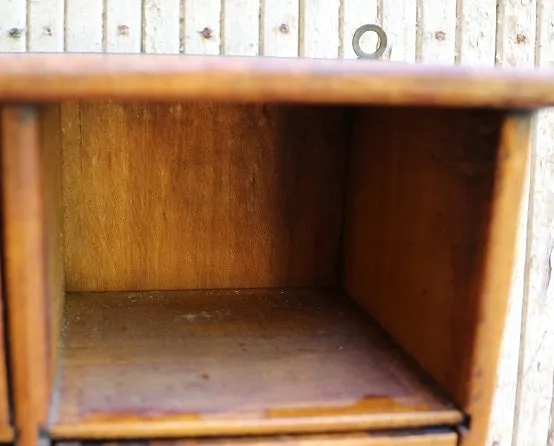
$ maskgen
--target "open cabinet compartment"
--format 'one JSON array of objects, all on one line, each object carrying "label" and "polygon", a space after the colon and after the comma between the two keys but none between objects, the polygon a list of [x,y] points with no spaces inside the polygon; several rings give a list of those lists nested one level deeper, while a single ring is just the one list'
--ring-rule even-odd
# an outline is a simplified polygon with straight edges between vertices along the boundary
[{"label": "open cabinet compartment", "polygon": [[[45,297],[48,318],[36,323],[48,332],[43,381],[49,408],[39,415],[53,439],[136,438],[317,433],[457,426],[466,423],[473,407],[477,336],[485,293],[504,289],[485,280],[487,261],[503,255],[509,260],[515,223],[507,222],[506,249],[491,253],[491,236],[504,154],[525,142],[526,130],[519,132],[508,115],[500,110],[417,107],[353,107],[324,105],[187,101],[177,103],[84,101],[45,105],[36,112],[25,106],[4,111],[5,169],[27,162],[40,182],[37,212],[41,214],[43,283],[35,289]],[[7,202],[16,198],[17,179],[8,178]],[[516,167],[524,163],[524,151],[516,156]],[[16,176],[25,177],[27,168],[20,166]],[[501,328],[502,319],[488,323]]]}]

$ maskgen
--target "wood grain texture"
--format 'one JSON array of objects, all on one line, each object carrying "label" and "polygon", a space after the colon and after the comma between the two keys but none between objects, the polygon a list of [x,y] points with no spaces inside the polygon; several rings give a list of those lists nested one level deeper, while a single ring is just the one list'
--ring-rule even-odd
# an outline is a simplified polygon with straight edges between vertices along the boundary
[{"label": "wood grain texture", "polygon": [[474,420],[468,435],[462,439],[461,446],[485,444],[492,402],[496,381],[496,372],[514,262],[515,244],[519,211],[523,193],[525,173],[527,169],[530,146],[532,113],[523,112],[507,113],[502,123],[494,177],[493,195],[487,229],[486,245],[480,290],[481,296],[476,313],[478,322],[472,353],[468,387],[469,399],[466,410]]},{"label": "wood grain texture", "polygon": [[204,100],[232,100],[266,102],[336,103],[398,105],[423,104],[458,106],[518,107],[533,108],[554,103],[554,76],[551,70],[533,71],[467,67],[429,66],[353,60],[313,60],[309,59],[234,57],[110,54],[94,55],[62,54],[54,55],[24,54],[0,55],[0,99],[5,100],[43,100],[86,98],[94,99],[159,100],[199,99]]},{"label": "wood grain texture", "polygon": [[[346,290],[364,306],[423,366],[470,416],[475,418],[464,444],[484,444],[496,370],[496,362],[510,280],[513,242],[522,189],[529,134],[526,118],[510,117],[502,124],[500,114],[483,111],[448,112],[437,110],[420,110],[416,112],[401,109],[379,113],[369,110],[360,115],[351,162],[351,176],[346,218],[345,263]],[[377,256],[381,262],[370,261]]]},{"label": "wood grain texture", "polygon": [[[9,442],[13,441],[13,432],[11,420],[11,413],[9,403],[8,376],[7,375],[7,353],[5,349],[6,344],[6,340],[4,335],[5,331],[4,322],[6,319],[6,314],[4,302],[5,297],[3,292],[0,290],[0,442]],[[2,143],[0,141],[0,151],[2,147]],[[0,276],[0,287],[2,284]],[[0,243],[0,247],[2,247],[2,243]],[[1,123],[0,125],[0,132],[1,130]],[[0,269],[2,266],[0,263]]]},{"label": "wood grain texture", "polygon": [[467,404],[466,384],[472,345],[471,337],[475,322],[473,313],[478,297],[476,281],[483,253],[484,231],[492,188],[494,164],[501,115],[492,112],[456,111],[425,109],[390,109],[384,110],[362,109],[355,121],[355,133],[350,161],[344,240],[345,251],[344,270],[346,291],[363,305],[423,366],[463,407]]},{"label": "wood grain texture", "polygon": [[[183,440],[156,440],[146,442],[146,446],[271,446],[391,446],[455,446],[457,442],[457,434],[447,431],[429,433],[414,431],[400,431],[373,433],[350,433],[318,435],[276,436],[269,437],[205,439]],[[131,441],[85,442],[90,446],[145,446],[145,442]],[[56,443],[60,446],[84,446],[84,443],[63,441]]]},{"label": "wood grain texture", "polygon": [[11,379],[13,388],[15,425],[18,431],[18,443],[24,446],[35,446],[37,439],[37,426],[46,421],[49,398],[49,388],[50,372],[48,343],[49,339],[46,309],[49,299],[45,294],[49,286],[45,266],[45,248],[47,241],[45,222],[45,207],[43,190],[46,186],[43,175],[43,159],[40,147],[41,135],[39,112],[30,106],[6,107],[2,111],[2,175],[3,181],[4,257],[5,290],[9,308],[8,327],[9,331]]},{"label": "wood grain texture", "polygon": [[[3,270],[4,254],[0,261],[0,350],[0,442],[9,442],[13,441],[13,432],[10,405],[10,400],[8,376],[8,363],[7,365],[8,358],[6,349],[7,341],[5,338],[6,329],[4,325],[7,320],[6,303],[6,297],[3,285]],[[4,250],[3,236],[0,240],[0,250],[3,254]],[[3,138],[0,138],[0,153],[3,152]],[[2,120],[0,120],[0,135],[2,135]]]},{"label": "wood grain texture", "polygon": [[160,292],[75,294],[67,297],[65,314],[67,327],[56,414],[49,429],[54,438],[148,438],[199,435],[225,435],[322,432],[411,427],[452,424],[461,421],[461,414],[434,391],[404,354],[351,300],[333,292],[295,289],[269,290],[223,290]]},{"label": "wood grain texture", "polygon": [[248,287],[336,285],[337,277],[345,155],[345,133],[343,111],[338,108],[255,106],[204,103],[190,104],[83,104],[64,107],[63,139],[66,252],[66,286],[69,291],[98,291]]},{"label": "wood grain texture", "polygon": [[62,322],[63,302],[65,295],[64,253],[62,195],[62,159],[61,155],[62,141],[60,115],[60,107],[57,103],[40,110],[39,120],[40,128],[41,171],[39,177],[42,182],[41,188],[43,212],[44,238],[44,268],[46,276],[46,310],[48,337],[49,372],[50,388],[53,384],[53,380],[58,362],[58,357]]}]

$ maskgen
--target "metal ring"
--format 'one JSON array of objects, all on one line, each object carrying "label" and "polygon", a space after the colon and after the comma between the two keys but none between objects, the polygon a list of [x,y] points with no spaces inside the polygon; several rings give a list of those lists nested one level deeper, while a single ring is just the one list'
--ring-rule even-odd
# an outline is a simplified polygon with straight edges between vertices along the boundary
[{"label": "metal ring", "polygon": [[[354,34],[352,43],[354,51],[359,58],[370,59],[379,59],[384,53],[387,47],[388,41],[387,36],[385,32],[382,28],[377,25],[373,24],[368,24],[362,26],[356,30]],[[378,37],[378,42],[376,51],[372,53],[366,53],[361,49],[360,44],[360,40],[363,34],[370,31],[375,32]]]}]

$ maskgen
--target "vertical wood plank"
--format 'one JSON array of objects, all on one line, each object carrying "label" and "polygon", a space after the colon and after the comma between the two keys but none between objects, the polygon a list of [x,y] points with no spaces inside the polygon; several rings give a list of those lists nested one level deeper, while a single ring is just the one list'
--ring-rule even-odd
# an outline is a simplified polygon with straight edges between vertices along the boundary
[{"label": "vertical wood plank", "polygon": [[465,65],[494,66],[495,61],[496,27],[496,12],[497,0],[464,0],[459,2],[458,15],[457,57],[459,62]]},{"label": "vertical wood plank", "polygon": [[141,52],[142,21],[141,6],[141,0],[107,0],[105,17],[106,47],[106,52],[137,53]]},{"label": "vertical wood plank", "polygon": [[260,42],[259,38],[260,30],[260,0],[224,0],[223,31],[223,53],[227,55],[236,55],[253,56],[258,55]]},{"label": "vertical wood plank", "polygon": [[29,3],[29,31],[28,35],[29,39],[28,45],[30,51],[49,52],[62,52],[64,49],[64,0],[31,0]]},{"label": "vertical wood plank", "polygon": [[497,368],[496,386],[492,405],[487,444],[511,445],[512,440],[516,401],[517,378],[521,325],[521,316],[525,277],[525,269],[527,250],[527,217],[529,202],[529,170],[524,180],[524,185],[518,223],[518,231],[514,267],[506,316],[501,345],[499,364]]},{"label": "vertical wood plank", "polygon": [[300,4],[300,56],[312,58],[337,58],[339,54],[339,20],[340,0],[303,0]]},{"label": "vertical wood plank", "polygon": [[103,0],[73,0],[66,2],[66,21],[65,26],[66,30],[65,41],[66,39],[65,47],[67,52],[99,52],[103,51]]},{"label": "vertical wood plank", "polygon": [[185,0],[184,23],[184,52],[188,54],[198,54],[215,55],[220,54],[221,36],[220,26],[221,10],[221,0]]},{"label": "vertical wood plank", "polygon": [[424,63],[428,63],[444,65],[450,65],[454,63],[455,59],[456,25],[456,0],[418,0],[417,15],[418,29],[417,44],[418,49],[417,60]]},{"label": "vertical wood plank", "polygon": [[[497,383],[492,410],[488,438],[489,444],[518,444],[519,415],[521,395],[518,396],[518,370],[521,370],[520,351],[524,346],[519,344],[521,337],[526,335],[522,331],[522,311],[524,311],[524,300],[528,290],[527,257],[529,253],[528,238],[528,219],[530,187],[530,169],[533,161],[531,160],[526,176],[518,229],[517,252],[501,348],[499,365],[497,373]],[[506,67],[532,67],[534,62],[535,21],[536,7],[533,0],[523,2],[512,0],[504,0],[498,3],[496,31],[496,57],[495,64]],[[461,61],[469,59],[469,63],[480,63],[478,58],[484,57],[484,54],[466,55],[470,45],[462,46],[466,53],[461,55]],[[481,14],[481,21],[486,18]]]},{"label": "vertical wood plank", "polygon": [[514,437],[517,445],[535,444],[540,445],[551,445],[546,440],[552,435],[550,421],[552,407],[554,368],[554,279],[551,274],[554,263],[554,167],[552,163],[554,152],[553,136],[554,132],[553,120],[554,114],[550,111],[541,113],[537,120],[537,131],[531,168],[529,219],[528,224],[528,248],[523,306],[521,314],[521,339],[517,385],[516,414]]},{"label": "vertical wood plank", "polygon": [[[531,169],[534,159],[532,155],[526,176],[518,229],[517,254],[504,331],[499,365],[497,373],[497,385],[489,429],[488,441],[492,443],[518,445],[520,441],[520,402],[522,398],[518,375],[522,372],[523,367],[521,352],[525,344],[525,318],[526,298],[529,288],[527,264],[531,248],[528,238],[530,229],[528,219],[529,203]],[[521,1],[517,0],[503,0],[498,2],[496,34],[496,55],[495,64],[504,67],[532,67],[534,63],[536,0]],[[532,152],[536,151],[534,146]]]},{"label": "vertical wood plank", "polygon": [[414,62],[416,57],[416,9],[417,2],[413,1],[408,1],[384,0],[382,7],[382,25],[389,37],[391,49],[390,60],[400,62]]},{"label": "vertical wood plank", "polygon": [[288,57],[295,57],[298,55],[299,33],[299,0],[281,0],[277,2],[273,0],[262,0],[262,35],[260,49],[260,53],[265,56]]},{"label": "vertical wood plank", "polygon": [[[356,30],[361,26],[370,23],[377,23],[377,0],[342,0],[341,17],[341,52],[340,56],[349,59],[356,59],[357,57],[353,49],[352,42],[352,38]],[[361,44],[364,51],[368,53],[375,51],[377,40],[374,33],[366,33],[362,38]],[[386,31],[388,36],[388,29]]]},{"label": "vertical wood plank", "polygon": [[[6,312],[5,301],[6,297],[2,289],[0,287],[0,354],[2,355],[0,359],[0,442],[5,443],[11,443],[13,440],[13,431],[11,427],[11,413],[9,403],[9,387],[7,369],[7,363],[8,359],[6,355],[7,353],[5,349],[6,341],[4,334],[6,332],[4,324],[6,319]],[[3,279],[0,275],[0,286],[2,286]],[[2,145],[0,140],[0,150]]]},{"label": "vertical wood plank", "polygon": [[[521,339],[516,402],[516,418],[514,426],[514,439],[517,445],[535,444],[549,446],[554,443],[554,409],[553,405],[554,353],[554,279],[551,274],[554,263],[554,153],[554,112],[552,108],[538,114],[530,180],[530,197],[527,250],[526,279],[521,318]],[[531,65],[533,60],[541,67],[551,67],[554,50],[554,0],[538,0],[536,4],[528,2],[525,9],[519,4],[512,5],[508,13],[517,15],[517,21],[513,19],[512,46],[508,37],[504,42],[505,48],[512,48],[515,63]],[[537,49],[533,57],[532,47]]]},{"label": "vertical wood plank", "polygon": [[[530,186],[532,167],[535,158],[533,156],[526,176],[525,193],[520,213],[518,245],[518,253],[509,301],[509,310],[506,320],[497,379],[497,388],[489,432],[489,441],[504,444],[521,444],[520,416],[522,395],[518,377],[524,366],[522,362],[522,352],[525,348],[525,316],[527,306],[526,302],[529,289],[528,261],[531,247],[529,236],[530,223],[528,219],[528,211],[533,205],[529,201]],[[534,64],[535,29],[536,5],[535,0],[530,0],[523,2],[515,0],[502,0],[497,7],[496,64],[505,67],[526,67],[531,68]]]},{"label": "vertical wood plank", "polygon": [[180,0],[143,0],[144,16],[144,51],[147,53],[155,53],[176,54],[180,52]]},{"label": "vertical wood plank", "polygon": [[530,68],[534,66],[534,52],[536,32],[536,0],[502,0],[499,4],[497,11],[497,40],[496,63],[504,67],[525,67]]},{"label": "vertical wood plank", "polygon": [[2,0],[0,4],[0,52],[24,52],[26,49],[27,31],[26,16],[27,12],[26,5],[26,1],[18,0]]}]

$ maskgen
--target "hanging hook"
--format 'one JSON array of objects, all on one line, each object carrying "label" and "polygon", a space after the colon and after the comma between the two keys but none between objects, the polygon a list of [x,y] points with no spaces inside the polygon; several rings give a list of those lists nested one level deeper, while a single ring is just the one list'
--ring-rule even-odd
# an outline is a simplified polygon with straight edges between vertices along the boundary
[{"label": "hanging hook", "polygon": [[[381,58],[385,51],[387,47],[388,41],[387,36],[384,30],[379,26],[375,24],[366,24],[357,29],[353,36],[352,45],[355,52],[359,59],[370,59],[377,60]],[[366,53],[361,49],[360,44],[360,40],[363,35],[368,32],[372,32],[376,33],[378,38],[377,49],[372,53]]]}]

